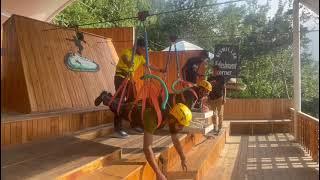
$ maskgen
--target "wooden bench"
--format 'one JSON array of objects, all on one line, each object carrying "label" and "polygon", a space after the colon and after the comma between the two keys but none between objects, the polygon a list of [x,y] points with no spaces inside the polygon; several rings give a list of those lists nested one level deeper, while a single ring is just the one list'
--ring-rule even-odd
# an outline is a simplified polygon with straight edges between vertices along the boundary
[{"label": "wooden bench", "polygon": [[33,113],[29,114],[13,113],[1,113],[1,122],[11,122],[25,120],[43,119],[47,118],[60,116],[68,114],[77,114],[95,112],[100,111],[104,111],[109,110],[109,107],[105,106],[96,106],[98,107],[84,108],[76,108],[64,109],[57,111],[48,112],[42,113]]},{"label": "wooden bench", "polygon": [[49,139],[55,137],[61,137],[66,135],[70,135],[80,130],[85,130],[88,128],[96,127],[102,125],[113,122],[113,113],[106,107],[101,106],[92,108],[65,109],[60,111],[54,112],[41,113],[23,114],[2,114],[1,119],[1,147],[3,147],[33,142],[44,139]]},{"label": "wooden bench", "polygon": [[288,119],[276,119],[272,120],[229,120],[230,126],[230,133],[233,134],[247,134],[251,135],[258,134],[282,133],[287,133],[291,132],[292,128],[292,120]]}]

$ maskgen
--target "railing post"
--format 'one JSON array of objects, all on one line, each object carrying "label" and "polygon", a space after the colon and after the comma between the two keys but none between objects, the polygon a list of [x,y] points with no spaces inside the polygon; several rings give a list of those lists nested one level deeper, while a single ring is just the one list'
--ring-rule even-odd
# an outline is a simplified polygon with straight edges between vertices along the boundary
[{"label": "railing post", "polygon": [[293,134],[296,141],[298,140],[298,124],[297,111],[295,108],[293,111]]}]

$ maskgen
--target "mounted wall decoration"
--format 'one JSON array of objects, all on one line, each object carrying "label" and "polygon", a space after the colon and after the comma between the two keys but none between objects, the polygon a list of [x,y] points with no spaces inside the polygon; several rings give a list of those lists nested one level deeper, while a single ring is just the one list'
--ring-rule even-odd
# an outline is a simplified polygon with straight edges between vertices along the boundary
[{"label": "mounted wall decoration", "polygon": [[93,61],[91,61],[88,59],[84,57],[77,53],[69,53],[66,55],[65,62],[65,63],[68,68],[69,69],[73,71],[88,72],[95,72],[99,71],[100,68],[98,64]]},{"label": "mounted wall decoration", "polygon": [[[2,71],[3,78],[2,85],[1,98],[3,107],[2,111],[8,113],[18,113],[30,114],[35,113],[62,112],[70,110],[95,109],[94,100],[103,90],[114,93],[114,89],[113,79],[116,67],[109,64],[117,62],[118,58],[111,39],[90,33],[83,33],[84,37],[78,35],[77,39],[86,41],[81,42],[84,47],[82,55],[78,52],[79,48],[71,41],[65,40],[77,36],[75,31],[69,28],[63,28],[44,22],[16,15],[12,15],[3,25],[3,48],[10,49],[10,53],[5,53],[1,62],[3,66]],[[92,72],[78,72],[84,70]],[[98,72],[90,73],[98,70]]]}]

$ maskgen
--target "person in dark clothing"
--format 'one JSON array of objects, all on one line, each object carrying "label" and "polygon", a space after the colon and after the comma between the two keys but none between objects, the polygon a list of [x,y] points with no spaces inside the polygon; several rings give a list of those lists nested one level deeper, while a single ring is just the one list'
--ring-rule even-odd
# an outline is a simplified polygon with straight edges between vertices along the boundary
[{"label": "person in dark clothing", "polygon": [[[149,99],[147,99],[146,108],[144,112],[144,119],[141,119],[142,106],[140,102],[138,106],[132,110],[132,122],[137,122],[137,120],[144,126],[143,149],[146,159],[156,174],[157,179],[166,179],[166,178],[161,171],[158,166],[154,157],[154,153],[152,147],[153,138],[153,134],[159,129],[163,128],[165,126],[169,126],[169,131],[174,146],[180,157],[181,163],[183,170],[187,171],[186,157],[183,150],[182,146],[177,135],[184,127],[189,126],[192,118],[192,114],[189,108],[185,105],[181,103],[173,104],[169,106],[173,108],[168,108],[161,112],[163,117],[160,127],[158,127],[157,114],[155,110],[149,102]],[[124,119],[129,120],[128,115],[130,112],[132,107],[132,103],[122,103],[119,114],[119,117]],[[108,107],[110,101],[112,97],[111,93],[103,91],[100,96],[100,104],[101,102]],[[120,99],[115,99],[109,107],[112,112],[117,113],[116,110]],[[158,98],[161,100],[161,97]]]},{"label": "person in dark clothing", "polygon": [[197,77],[201,76],[205,76],[203,74],[199,74],[198,72],[199,68],[202,63],[206,63],[208,59],[209,55],[208,56],[208,51],[204,51],[197,57],[193,57],[189,59],[185,65],[184,65],[182,69],[183,75],[184,80],[194,83],[197,83]]},{"label": "person in dark clothing", "polygon": [[218,132],[220,131],[222,127],[223,117],[223,111],[224,111],[223,107],[226,101],[226,95],[225,78],[221,75],[219,74],[220,70],[219,66],[216,65],[212,67],[213,72],[213,76],[209,77],[208,80],[212,85],[214,87],[210,94],[209,95],[211,109],[215,112],[216,116],[215,122],[217,122],[217,117],[219,121],[218,128]]}]

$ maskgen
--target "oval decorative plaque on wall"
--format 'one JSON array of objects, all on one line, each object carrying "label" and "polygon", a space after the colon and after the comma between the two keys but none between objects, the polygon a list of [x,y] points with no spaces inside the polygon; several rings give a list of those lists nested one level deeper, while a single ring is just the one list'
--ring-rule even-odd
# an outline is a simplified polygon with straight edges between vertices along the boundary
[{"label": "oval decorative plaque on wall", "polygon": [[97,72],[99,69],[99,65],[93,61],[90,60],[76,53],[69,53],[66,55],[65,62],[65,63],[68,68],[69,69],[73,71],[88,72]]}]

